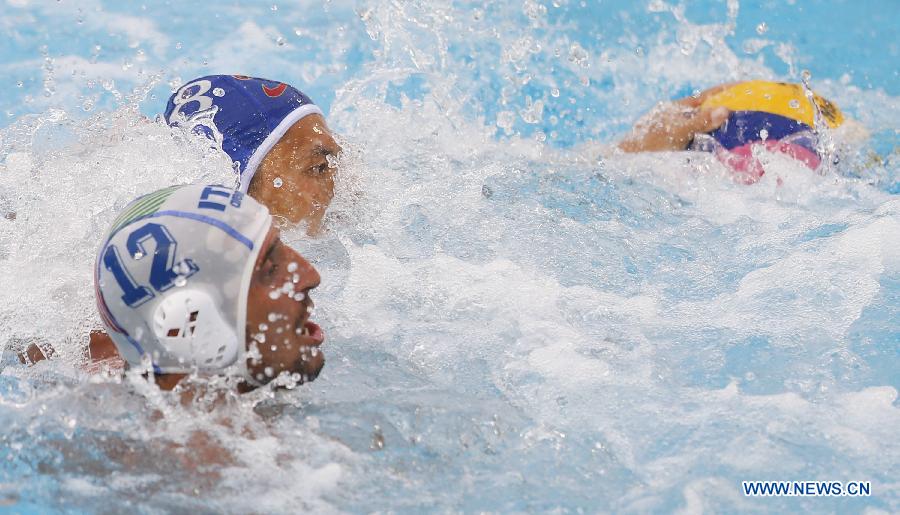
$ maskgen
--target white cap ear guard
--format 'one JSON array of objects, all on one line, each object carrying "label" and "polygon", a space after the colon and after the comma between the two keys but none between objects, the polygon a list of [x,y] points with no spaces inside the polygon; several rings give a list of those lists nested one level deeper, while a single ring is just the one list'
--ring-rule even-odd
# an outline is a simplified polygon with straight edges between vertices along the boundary
[{"label": "white cap ear guard", "polygon": [[265,207],[236,190],[221,186],[190,185],[168,188],[143,196],[129,204],[114,223],[101,248],[95,270],[95,285],[98,310],[109,333],[123,358],[132,366],[139,366],[148,356],[156,373],[188,373],[194,370],[214,372],[236,364],[246,378],[246,320],[247,296],[256,260],[271,225],[271,217]]},{"label": "white cap ear guard", "polygon": [[236,333],[221,314],[210,295],[200,290],[190,289],[181,289],[168,295],[158,305],[153,316],[152,327],[155,335],[169,355],[187,364],[195,364],[204,368],[220,368],[235,363],[239,353],[239,344]]}]

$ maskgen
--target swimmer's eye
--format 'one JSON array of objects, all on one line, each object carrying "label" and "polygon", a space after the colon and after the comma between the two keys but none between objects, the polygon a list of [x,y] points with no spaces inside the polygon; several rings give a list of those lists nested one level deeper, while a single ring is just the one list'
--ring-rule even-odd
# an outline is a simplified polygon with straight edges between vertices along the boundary
[{"label": "swimmer's eye", "polygon": [[265,279],[271,282],[275,275],[278,269],[277,264],[271,261],[266,261],[262,268],[263,275]]},{"label": "swimmer's eye", "polygon": [[330,168],[327,162],[311,167],[309,170],[312,175],[322,175],[329,172]]},{"label": "swimmer's eye", "polygon": [[278,265],[273,257],[277,246],[282,242],[276,240],[267,250],[262,263],[260,267],[260,271],[265,279],[271,281],[278,270]]}]

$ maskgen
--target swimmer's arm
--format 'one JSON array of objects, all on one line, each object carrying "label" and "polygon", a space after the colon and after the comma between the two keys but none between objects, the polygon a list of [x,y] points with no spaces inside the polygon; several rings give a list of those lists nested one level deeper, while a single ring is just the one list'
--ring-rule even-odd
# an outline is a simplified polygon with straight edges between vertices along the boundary
[{"label": "swimmer's arm", "polygon": [[88,361],[82,369],[91,374],[116,374],[126,369],[125,361],[121,357],[112,339],[107,333],[97,330],[90,333]]},{"label": "swimmer's arm", "polygon": [[674,151],[685,150],[697,134],[707,133],[716,129],[724,123],[730,113],[725,107],[705,109],[700,106],[709,97],[731,86],[733,84],[723,84],[706,90],[696,97],[688,97],[670,102],[663,102],[659,104],[636,123],[629,133],[618,145],[619,150],[629,153],[659,151]]},{"label": "swimmer's arm", "polygon": [[27,348],[18,352],[17,357],[21,364],[32,365],[55,355],[55,350],[48,344],[39,345],[35,343],[30,343]]},{"label": "swimmer's arm", "polygon": [[[90,360],[87,366],[89,370],[102,363],[107,363],[114,366],[120,362],[123,364],[118,368],[124,368],[124,362],[121,358],[114,343],[107,333],[97,330],[91,332],[89,336],[89,356]],[[23,364],[31,365],[50,358],[55,355],[55,351],[51,345],[47,343],[39,345],[35,343],[31,343],[24,351],[19,352],[18,357],[19,361]]]},{"label": "swimmer's arm", "polygon": [[102,331],[92,331],[90,334],[89,349],[91,362],[98,362],[114,358],[121,359],[116,347],[110,336],[106,333]]}]

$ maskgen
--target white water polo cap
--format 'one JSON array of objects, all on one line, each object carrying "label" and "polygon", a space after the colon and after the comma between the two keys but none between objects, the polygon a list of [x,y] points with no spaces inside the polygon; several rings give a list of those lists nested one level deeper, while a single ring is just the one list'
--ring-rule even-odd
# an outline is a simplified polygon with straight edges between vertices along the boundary
[{"label": "white water polo cap", "polygon": [[100,250],[95,268],[95,285],[97,305],[102,319],[120,354],[133,367],[149,359],[155,373],[188,373],[194,370],[210,372],[219,371],[236,364],[246,378],[246,312],[248,291],[256,260],[271,225],[271,217],[265,207],[239,191],[222,186],[191,185],[170,187],[139,198],[129,204],[114,222]]}]

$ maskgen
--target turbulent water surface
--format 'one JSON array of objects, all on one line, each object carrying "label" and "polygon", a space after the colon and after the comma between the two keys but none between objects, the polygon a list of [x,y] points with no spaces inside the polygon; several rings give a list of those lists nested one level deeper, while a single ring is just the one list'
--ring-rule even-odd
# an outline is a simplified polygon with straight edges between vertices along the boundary
[{"label": "turbulent water surface", "polygon": [[[897,2],[648,2],[600,1],[228,2],[217,8],[197,3],[6,0],[0,8],[0,92],[0,345],[5,347],[0,383],[0,511],[45,512],[50,510],[176,512],[498,511],[671,512],[900,510],[900,408],[900,199]],[[263,392],[185,408],[138,379],[102,380],[79,370],[87,331],[100,326],[94,310],[91,266],[100,235],[117,211],[135,196],[174,183],[231,181],[227,159],[156,119],[173,87],[197,75],[237,72],[292,82],[321,103],[345,150],[325,236],[312,241],[297,229],[284,238],[313,261],[323,275],[314,317],[327,330],[327,366],[317,382],[289,392]],[[761,183],[738,185],[712,156],[700,154],[615,155],[608,146],[656,101],[685,95],[723,81],[758,78],[798,81],[807,69],[813,86],[866,128],[869,138],[835,133],[833,162],[819,175],[786,160],[772,159]],[[872,481],[871,498],[746,498],[739,485],[749,479]],[[9,350],[31,340],[52,343],[59,356],[30,369],[18,365]]]}]

